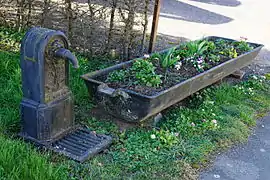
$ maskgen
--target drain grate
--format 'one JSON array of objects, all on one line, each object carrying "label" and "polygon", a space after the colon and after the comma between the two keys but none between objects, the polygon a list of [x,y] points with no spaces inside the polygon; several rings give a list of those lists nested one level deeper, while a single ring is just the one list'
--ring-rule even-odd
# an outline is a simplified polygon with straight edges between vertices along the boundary
[{"label": "drain grate", "polygon": [[113,139],[109,136],[97,134],[86,129],[77,129],[77,130],[63,137],[63,138],[56,141],[52,144],[52,150],[65,155],[71,158],[80,162],[83,162],[90,157],[91,157],[105,149],[111,144],[112,140]]}]

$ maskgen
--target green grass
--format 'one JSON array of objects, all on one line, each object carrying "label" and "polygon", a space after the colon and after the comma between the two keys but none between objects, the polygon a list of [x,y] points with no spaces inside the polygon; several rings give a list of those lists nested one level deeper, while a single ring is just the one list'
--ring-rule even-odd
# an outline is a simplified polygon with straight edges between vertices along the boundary
[{"label": "green grass", "polygon": [[39,180],[44,180],[44,178],[51,180],[61,180],[67,178],[67,174],[64,167],[60,166],[57,167],[52,165],[45,156],[40,154],[29,145],[24,143],[23,141],[13,140],[10,139],[1,135],[0,138],[0,150],[1,154],[0,159],[0,179],[20,180],[24,179],[30,180],[34,179]]},{"label": "green grass", "polygon": [[[187,106],[175,106],[166,111],[163,121],[159,124],[157,129],[140,127],[121,132],[114,122],[96,119],[89,116],[89,110],[95,106],[89,96],[83,81],[79,78],[81,74],[109,66],[113,62],[105,62],[98,58],[88,59],[79,56],[81,68],[77,70],[71,69],[71,88],[75,97],[77,123],[84,123],[90,128],[103,133],[111,133],[115,138],[112,146],[105,152],[82,164],[74,162],[56,154],[44,151],[38,151],[30,145],[15,137],[20,129],[19,104],[22,98],[21,85],[21,77],[19,65],[19,56],[17,51],[6,52],[0,50],[0,153],[0,179],[18,179],[22,180],[37,179],[81,179],[179,179],[195,179],[197,175],[196,170],[207,163],[212,154],[225,149],[235,143],[241,143],[246,141],[251,129],[256,124],[256,120],[270,110],[270,100],[269,81],[250,80],[234,86],[225,83],[220,86],[207,88],[187,99]],[[217,120],[217,126],[214,125],[213,120]]]}]

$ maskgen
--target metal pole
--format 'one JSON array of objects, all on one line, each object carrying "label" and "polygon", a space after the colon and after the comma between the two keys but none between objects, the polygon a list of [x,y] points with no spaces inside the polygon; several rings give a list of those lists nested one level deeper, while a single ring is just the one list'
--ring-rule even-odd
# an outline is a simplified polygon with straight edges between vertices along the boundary
[{"label": "metal pole", "polygon": [[155,4],[153,18],[152,27],[150,39],[148,52],[149,54],[153,52],[155,43],[156,41],[157,32],[159,19],[160,12],[161,6],[161,1],[163,0],[155,0]]}]

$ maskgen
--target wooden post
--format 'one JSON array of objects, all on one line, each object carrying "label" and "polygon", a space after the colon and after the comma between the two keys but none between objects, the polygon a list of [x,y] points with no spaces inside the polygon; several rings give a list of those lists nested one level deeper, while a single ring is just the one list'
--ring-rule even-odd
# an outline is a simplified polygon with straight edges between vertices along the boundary
[{"label": "wooden post", "polygon": [[153,18],[152,27],[150,39],[148,53],[151,54],[153,52],[155,43],[156,41],[157,32],[159,19],[160,12],[161,6],[161,1],[163,0],[155,0],[155,4]]}]

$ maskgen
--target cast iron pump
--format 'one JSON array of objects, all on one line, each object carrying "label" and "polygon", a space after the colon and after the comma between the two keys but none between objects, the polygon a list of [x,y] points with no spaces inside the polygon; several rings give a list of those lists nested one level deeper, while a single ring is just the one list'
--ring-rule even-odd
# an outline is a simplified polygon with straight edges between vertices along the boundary
[{"label": "cast iron pump", "polygon": [[73,105],[73,95],[68,87],[69,83],[69,62],[75,68],[79,68],[78,61],[76,57],[68,50],[69,43],[65,35],[61,32],[48,29],[35,27],[29,30],[26,34],[21,45],[21,54],[20,61],[22,72],[22,82],[23,98],[21,104],[21,117],[22,129],[20,136],[27,140],[61,153],[81,162],[87,159],[89,156],[99,152],[105,148],[112,142],[110,136],[99,135],[87,129],[75,125]]}]

